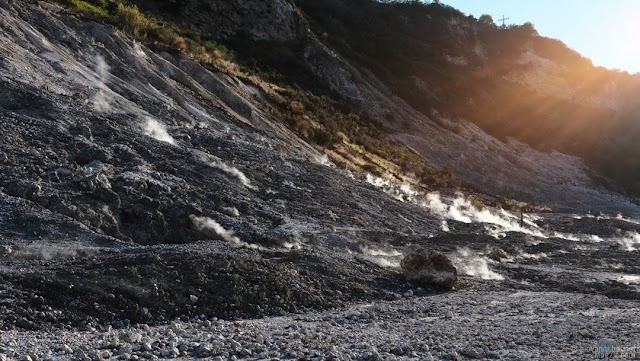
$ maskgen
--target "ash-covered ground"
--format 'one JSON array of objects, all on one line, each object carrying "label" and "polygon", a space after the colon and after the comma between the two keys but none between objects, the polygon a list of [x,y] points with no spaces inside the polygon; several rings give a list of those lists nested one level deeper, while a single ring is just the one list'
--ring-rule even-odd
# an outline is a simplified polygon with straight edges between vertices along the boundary
[{"label": "ash-covered ground", "polygon": [[[41,3],[0,1],[0,284],[0,360],[137,359],[326,359],[349,360],[404,359],[589,359],[606,351],[617,351],[617,357],[634,357],[640,319],[638,304],[640,222],[624,216],[557,213],[516,213],[484,206],[455,191],[428,192],[335,168],[322,154],[273,120],[255,101],[257,89],[221,74],[211,73],[180,54],[155,53],[103,25],[78,19],[58,8]],[[451,293],[422,288],[405,280],[398,267],[404,254],[417,247],[439,250],[448,256],[459,270],[460,282]],[[487,205],[497,199],[482,196]]]}]

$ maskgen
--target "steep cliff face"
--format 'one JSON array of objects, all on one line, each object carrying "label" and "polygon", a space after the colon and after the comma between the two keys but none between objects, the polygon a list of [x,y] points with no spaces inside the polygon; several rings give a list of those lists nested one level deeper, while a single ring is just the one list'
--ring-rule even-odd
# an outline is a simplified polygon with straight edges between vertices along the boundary
[{"label": "steep cliff face", "polygon": [[255,1],[210,1],[196,0],[159,2],[155,1],[144,0],[137,2],[142,9],[156,13],[163,19],[174,21],[192,27],[206,37],[229,40],[238,36],[245,36],[257,41],[295,41],[308,37],[306,24],[295,8],[287,0]]},{"label": "steep cliff face", "polygon": [[276,42],[295,49],[296,54],[312,72],[334,92],[365,107],[366,102],[355,83],[359,75],[357,71],[336,54],[321,43],[310,29],[302,14],[288,0],[250,1],[220,1],[190,0],[171,3],[163,3],[159,4],[155,1],[139,1],[141,8],[156,14],[159,18],[168,20],[195,30],[203,36],[226,42],[231,42],[240,40],[254,42]]}]

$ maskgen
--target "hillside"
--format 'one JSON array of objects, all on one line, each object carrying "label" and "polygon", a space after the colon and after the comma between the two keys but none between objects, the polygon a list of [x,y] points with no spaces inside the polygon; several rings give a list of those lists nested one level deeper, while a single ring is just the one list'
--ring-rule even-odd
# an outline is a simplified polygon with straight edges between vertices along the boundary
[{"label": "hillside", "polygon": [[545,152],[555,151],[582,157],[590,168],[614,180],[631,192],[636,192],[637,156],[638,150],[631,140],[638,136],[637,120],[639,116],[636,99],[640,88],[640,76],[593,66],[590,60],[568,48],[560,41],[539,36],[532,24],[514,25],[504,28],[496,26],[489,18],[478,20],[445,5],[433,3],[427,5],[415,2],[381,3],[370,1],[301,1],[297,3],[308,15],[318,34],[347,57],[372,71],[411,106],[428,116],[435,110],[455,120],[461,119],[471,121],[490,134],[502,140],[511,137]]},{"label": "hillside", "polygon": [[[636,261],[640,239],[639,209],[619,163],[598,164],[615,155],[609,138],[590,136],[580,118],[585,113],[614,138],[631,121],[635,76],[598,69],[557,41],[538,37],[530,25],[499,29],[443,5],[362,1],[138,1],[76,0],[34,1],[0,0],[0,360],[203,359],[207,360],[322,359],[342,360],[507,358],[516,359],[591,358],[597,345],[628,347],[639,337],[640,269]],[[425,250],[436,252],[454,278],[449,287],[410,278],[404,259]],[[601,159],[584,152],[588,145],[569,141],[578,134],[601,148]],[[543,139],[526,123],[539,118],[553,135]],[[616,124],[597,123],[614,108]],[[557,114],[534,105],[533,99],[544,100]],[[568,128],[553,128],[553,119],[566,119]],[[581,64],[590,76],[579,76],[573,62]],[[610,87],[587,86],[605,79]],[[564,117],[570,106],[576,117]]]},{"label": "hillside", "polygon": [[[428,165],[452,172],[463,184],[493,195],[558,207],[592,210],[636,212],[620,198],[610,203],[610,191],[634,194],[637,152],[634,144],[636,111],[634,103],[639,77],[598,68],[559,41],[538,36],[532,24],[503,28],[468,17],[447,5],[360,0],[356,1],[296,1],[293,7],[284,1],[261,6],[229,4],[212,6],[204,13],[200,1],[190,1],[171,6],[142,1],[139,5],[163,19],[188,27],[227,46],[233,53],[237,62],[262,78],[284,88],[285,104],[295,101],[302,105],[300,113],[288,116],[288,127],[313,142],[338,153],[329,155],[341,165],[352,157],[341,134],[347,134],[348,141],[399,165],[401,169],[378,167],[376,162],[354,162],[377,174],[389,172],[401,180],[414,173],[423,184],[442,185],[448,175],[433,175]],[[428,162],[426,167],[400,147],[379,143],[386,138],[401,142]],[[207,16],[228,18],[222,23],[204,21]],[[261,15],[269,11],[270,26],[260,22]],[[533,149],[523,151],[517,143],[523,143]]]}]

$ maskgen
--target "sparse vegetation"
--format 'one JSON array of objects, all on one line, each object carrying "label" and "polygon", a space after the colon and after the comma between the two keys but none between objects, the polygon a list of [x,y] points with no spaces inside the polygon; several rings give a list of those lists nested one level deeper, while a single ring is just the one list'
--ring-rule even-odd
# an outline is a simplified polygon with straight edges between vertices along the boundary
[{"label": "sparse vegetation", "polygon": [[129,6],[119,3],[116,9],[115,18],[116,25],[125,31],[137,37],[144,36],[153,28],[159,26],[156,22],[141,13],[135,5]]},{"label": "sparse vegetation", "polygon": [[154,17],[140,11],[136,5],[110,0],[50,0],[65,7],[72,11],[89,16],[112,25],[150,46],[183,52],[199,61],[208,62],[217,61],[227,58],[232,58],[231,52],[225,47],[210,39],[201,39],[200,35],[184,31],[177,27],[159,22]]},{"label": "sparse vegetation", "polygon": [[[316,81],[300,61],[300,57],[292,50],[296,45],[271,42],[248,43],[244,40],[236,39],[234,45],[243,52],[243,66],[225,60],[234,58],[229,49],[210,39],[202,39],[198,33],[184,31],[174,26],[158,22],[153,17],[143,13],[136,6],[125,3],[102,0],[91,0],[87,2],[79,0],[54,0],[74,11],[83,12],[109,23],[151,46],[182,52],[205,65],[241,78],[261,88],[273,102],[272,112],[275,117],[282,120],[295,132],[317,146],[331,148],[350,142],[360,145],[358,152],[365,161],[356,163],[362,169],[377,176],[389,173],[402,178],[398,173],[411,174],[426,187],[458,187],[459,183],[449,171],[437,169],[429,165],[419,156],[401,143],[389,140],[380,130],[377,121],[368,114],[357,109],[351,104],[338,98]],[[393,163],[396,168],[372,160],[368,154],[374,154]],[[88,13],[84,8],[92,9]]]}]

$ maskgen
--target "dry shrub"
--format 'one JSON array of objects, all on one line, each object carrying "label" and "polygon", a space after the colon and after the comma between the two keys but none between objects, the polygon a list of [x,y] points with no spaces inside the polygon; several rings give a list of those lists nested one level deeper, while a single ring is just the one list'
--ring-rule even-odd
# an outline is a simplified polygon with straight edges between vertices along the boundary
[{"label": "dry shrub", "polygon": [[211,52],[211,54],[212,58],[216,61],[221,60],[223,57],[222,53],[218,50],[216,49]]},{"label": "dry shrub", "polygon": [[304,111],[304,106],[301,102],[295,101],[291,101],[290,105],[290,109],[295,113],[303,113]]},{"label": "dry shrub", "polygon": [[188,50],[188,46],[185,39],[183,37],[177,36],[179,37],[174,38],[171,44],[172,48],[184,53]]},{"label": "dry shrub", "polygon": [[474,194],[467,196],[467,201],[474,207],[479,210],[481,210],[485,209],[486,205]]},{"label": "dry shrub", "polygon": [[309,135],[309,131],[311,128],[311,123],[307,120],[300,117],[296,119],[295,125],[295,129],[297,133],[303,135],[304,137],[308,137]]}]

